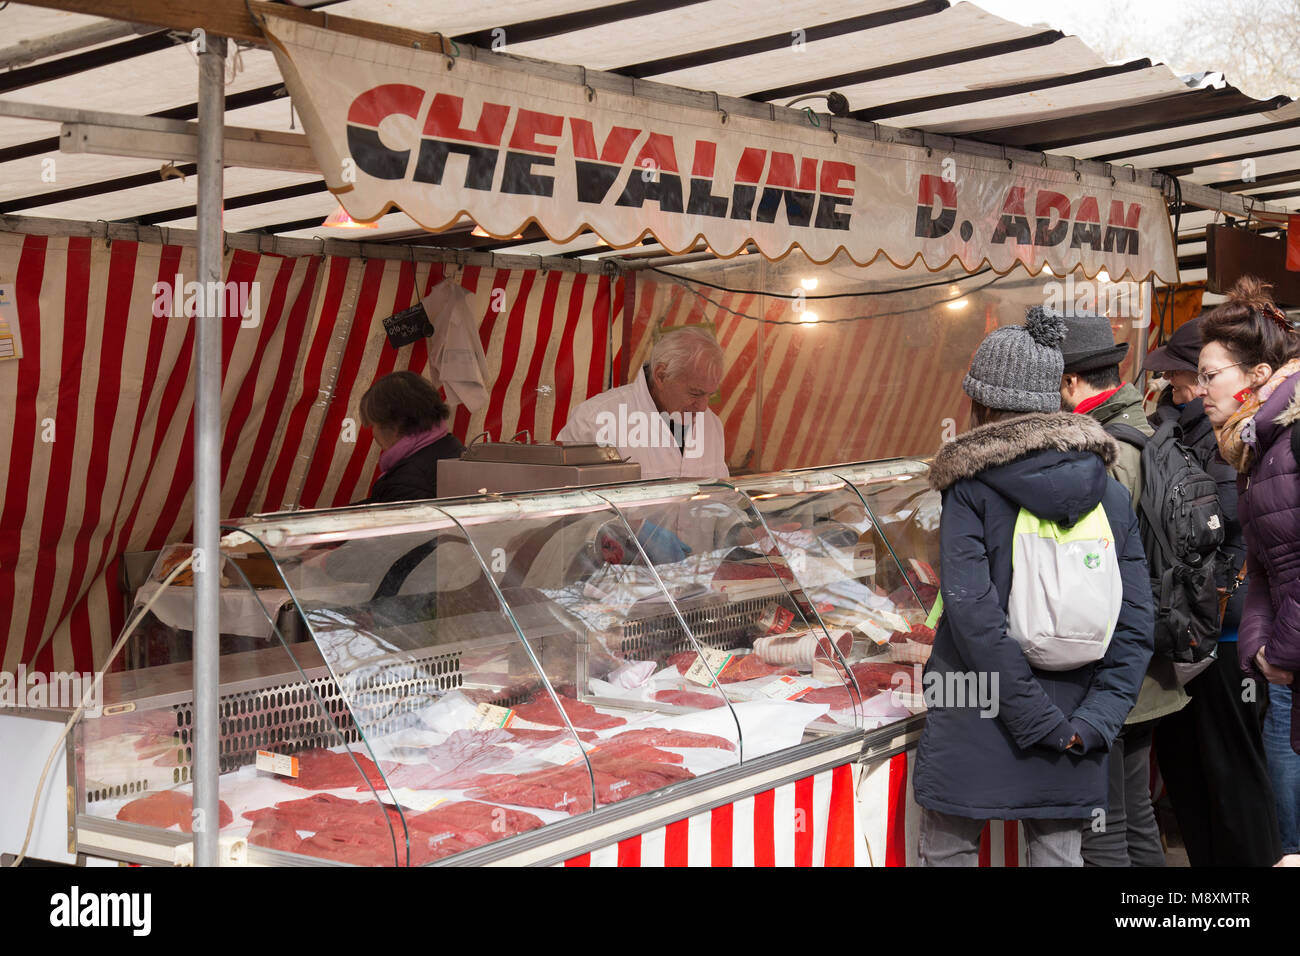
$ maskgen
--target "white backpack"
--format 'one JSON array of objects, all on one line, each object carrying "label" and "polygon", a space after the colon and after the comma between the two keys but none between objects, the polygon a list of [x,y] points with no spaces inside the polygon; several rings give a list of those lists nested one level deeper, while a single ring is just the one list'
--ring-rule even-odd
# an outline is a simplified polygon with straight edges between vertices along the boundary
[{"label": "white backpack", "polygon": [[1104,657],[1118,620],[1123,593],[1115,540],[1104,510],[1100,504],[1069,529],[1021,509],[1014,528],[1011,588],[1008,605],[1008,630],[1035,668],[1052,671],[1071,670]]}]

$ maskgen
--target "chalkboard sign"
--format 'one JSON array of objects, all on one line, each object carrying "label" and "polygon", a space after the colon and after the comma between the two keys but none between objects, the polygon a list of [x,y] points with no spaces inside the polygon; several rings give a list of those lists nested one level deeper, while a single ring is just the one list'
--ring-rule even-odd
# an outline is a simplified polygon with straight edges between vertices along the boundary
[{"label": "chalkboard sign", "polygon": [[413,343],[422,338],[432,336],[435,330],[430,323],[422,303],[418,303],[409,308],[384,319],[383,324],[390,344],[396,349]]}]

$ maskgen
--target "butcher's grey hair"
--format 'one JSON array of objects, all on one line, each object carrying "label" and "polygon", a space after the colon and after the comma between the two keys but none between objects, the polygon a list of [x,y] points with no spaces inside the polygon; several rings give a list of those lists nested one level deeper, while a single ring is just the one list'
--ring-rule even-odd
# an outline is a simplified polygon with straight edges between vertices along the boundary
[{"label": "butcher's grey hair", "polygon": [[660,365],[666,365],[668,377],[676,377],[682,373],[695,369],[721,375],[723,370],[724,358],[722,350],[711,334],[700,326],[687,326],[667,332],[653,347],[649,364],[652,371]]}]

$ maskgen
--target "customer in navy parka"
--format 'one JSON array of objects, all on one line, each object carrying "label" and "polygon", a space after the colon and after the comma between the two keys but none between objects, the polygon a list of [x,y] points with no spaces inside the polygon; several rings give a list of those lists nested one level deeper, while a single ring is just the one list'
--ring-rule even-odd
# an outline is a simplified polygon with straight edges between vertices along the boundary
[{"label": "customer in navy parka", "polygon": [[[991,818],[1024,821],[1030,865],[1081,865],[1079,820],[1090,819],[1105,825],[1108,775],[1107,750],[1134,704],[1152,649],[1152,600],[1145,558],[1128,492],[1106,474],[1117,453],[1115,443],[1093,419],[1058,411],[1064,323],[1059,316],[1031,308],[1024,326],[997,328],[979,346],[963,386],[972,399],[974,428],[943,447],[934,462],[929,482],[944,494],[941,527],[941,591],[943,610],[924,680],[935,688],[956,687],[970,674],[997,688],[996,705],[931,696],[914,779],[915,798],[922,808],[920,853],[922,865],[975,865],[983,822]],[[1113,533],[1123,587],[1122,610],[1104,658],[1069,671],[1044,671],[1033,668],[1007,629],[1007,609],[1012,576],[1013,529],[1021,506],[1042,518],[1070,526],[1101,503]]]}]

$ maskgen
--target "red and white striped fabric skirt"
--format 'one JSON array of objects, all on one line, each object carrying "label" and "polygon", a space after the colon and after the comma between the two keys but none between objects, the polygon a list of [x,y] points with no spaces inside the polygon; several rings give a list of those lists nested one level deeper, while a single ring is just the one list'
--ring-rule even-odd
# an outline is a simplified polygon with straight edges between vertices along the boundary
[{"label": "red and white striped fabric skirt", "polygon": [[732,802],[566,860],[564,866],[847,866],[868,864],[853,786],[857,769],[851,762]]}]

